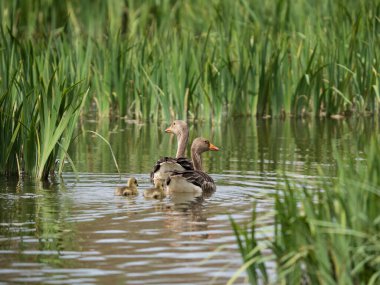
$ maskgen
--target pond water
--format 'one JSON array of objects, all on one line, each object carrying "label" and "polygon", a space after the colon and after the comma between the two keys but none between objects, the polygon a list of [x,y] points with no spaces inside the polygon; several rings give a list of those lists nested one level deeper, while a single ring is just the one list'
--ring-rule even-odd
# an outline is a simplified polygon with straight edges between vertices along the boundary
[{"label": "pond water", "polygon": [[[149,173],[154,163],[160,156],[176,154],[176,140],[163,131],[169,124],[138,124],[122,121],[84,121],[79,128],[81,133],[70,152],[77,169],[77,175],[68,166],[64,175],[47,183],[43,183],[28,179],[0,178],[0,283],[88,284],[102,283],[123,284],[225,284],[242,264],[236,241],[231,229],[229,217],[236,219],[239,223],[249,221],[255,201],[258,214],[267,217],[259,224],[264,238],[271,237],[272,221],[269,214],[273,209],[272,195],[284,181],[283,174],[296,179],[311,181],[321,179],[318,175],[318,168],[324,169],[334,176],[334,161],[332,155],[335,148],[350,157],[361,158],[361,152],[372,132],[378,132],[378,122],[370,119],[337,121],[327,120],[310,121],[300,120],[263,120],[240,119],[225,122],[217,125],[190,123],[191,139],[201,134],[222,150],[217,152],[203,154],[204,168],[215,180],[218,190],[210,197],[202,198],[180,195],[159,200],[146,199],[141,194],[135,197],[124,197],[114,196],[114,187],[124,184],[129,176],[136,176],[141,191],[150,186]],[[121,178],[118,173],[108,146],[100,139],[87,130],[95,131],[109,140],[120,168]],[[237,280],[235,284],[247,284],[244,272]]]}]

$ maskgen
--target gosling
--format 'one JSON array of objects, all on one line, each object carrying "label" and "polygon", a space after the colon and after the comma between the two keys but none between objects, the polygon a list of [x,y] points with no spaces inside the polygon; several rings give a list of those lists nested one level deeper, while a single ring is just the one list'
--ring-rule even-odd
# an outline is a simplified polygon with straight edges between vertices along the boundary
[{"label": "gosling", "polygon": [[164,182],[158,179],[158,180],[155,181],[155,187],[147,189],[143,192],[144,197],[148,198],[161,199],[165,197],[166,196],[164,190],[163,184]]},{"label": "gosling", "polygon": [[127,186],[120,186],[115,189],[115,195],[122,196],[137,195],[138,193],[137,188],[138,184],[136,179],[135,177],[131,177],[128,181]]}]

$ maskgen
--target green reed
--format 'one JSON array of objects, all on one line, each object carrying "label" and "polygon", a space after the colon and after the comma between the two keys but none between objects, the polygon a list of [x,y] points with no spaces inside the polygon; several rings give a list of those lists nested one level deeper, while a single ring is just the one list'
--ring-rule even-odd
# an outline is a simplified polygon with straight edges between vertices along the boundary
[{"label": "green reed", "polygon": [[[234,222],[232,223],[243,258],[252,284],[263,282],[277,284],[377,284],[380,279],[380,262],[378,257],[380,253],[380,245],[379,224],[380,218],[378,207],[380,200],[380,177],[380,150],[378,138],[373,138],[365,153],[365,161],[345,160],[341,155],[336,155],[337,171],[336,178],[328,179],[321,184],[300,186],[295,183],[289,182],[284,189],[275,194],[274,235],[271,239],[258,241],[255,216],[251,222],[251,227],[242,228]],[[269,281],[265,274],[270,270],[276,270],[276,278]],[[275,269],[267,268],[268,260],[276,265]],[[264,255],[264,250],[272,253]],[[332,174],[322,173],[326,177]]]},{"label": "green reed", "polygon": [[16,38],[21,41],[29,40],[33,44],[46,35],[60,35],[62,42],[56,46],[57,56],[64,60],[76,59],[78,63],[72,71],[91,88],[85,110],[92,111],[94,105],[99,116],[119,115],[141,120],[169,120],[174,117],[219,120],[223,117],[254,115],[278,117],[293,116],[324,116],[378,113],[380,88],[379,83],[379,35],[380,24],[377,16],[380,6],[379,1],[321,1],[317,4],[310,0],[291,1],[281,0],[264,3],[257,1],[236,1],[216,0],[209,3],[198,0],[192,2],[167,0],[153,1],[116,0],[112,1],[82,1],[74,4],[70,1],[61,1],[58,6],[54,1],[42,0],[37,2],[17,1],[6,1],[1,3],[2,27],[9,27]]},{"label": "green reed", "polygon": [[85,100],[85,91],[75,80],[75,76],[69,73],[70,62],[62,59],[54,49],[56,44],[61,44],[59,39],[49,38],[33,45],[29,43],[21,43],[9,33],[1,29],[1,42],[0,63],[1,67],[0,74],[2,85],[0,99],[0,131],[1,135],[0,168],[0,174],[17,175],[27,174],[42,179],[47,179],[48,175],[54,171],[59,161],[60,168],[56,170],[62,171],[62,166],[72,139],[73,133],[76,126],[79,114]]}]

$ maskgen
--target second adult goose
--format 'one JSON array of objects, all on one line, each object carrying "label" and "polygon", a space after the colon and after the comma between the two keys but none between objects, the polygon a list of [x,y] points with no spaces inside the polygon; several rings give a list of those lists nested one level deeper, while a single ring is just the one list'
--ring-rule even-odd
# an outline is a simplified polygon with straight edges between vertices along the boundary
[{"label": "second adult goose", "polygon": [[171,157],[164,157],[157,161],[153,168],[153,170],[150,175],[151,179],[153,183],[157,180],[165,181],[171,171],[177,171],[192,170],[193,168],[192,162],[185,157],[186,146],[188,142],[189,132],[188,127],[186,122],[181,120],[176,120],[164,131],[167,133],[172,133],[176,135],[177,139],[177,152],[175,158]]},{"label": "second adult goose", "polygon": [[213,180],[207,173],[203,172],[202,167],[202,163],[201,154],[206,151],[218,151],[219,148],[210,143],[207,139],[203,138],[196,138],[193,142],[191,149],[191,153],[192,161],[194,166],[194,170],[176,171],[172,171],[166,181],[166,188],[168,192],[194,192],[192,193],[210,192],[215,191],[216,187]]}]

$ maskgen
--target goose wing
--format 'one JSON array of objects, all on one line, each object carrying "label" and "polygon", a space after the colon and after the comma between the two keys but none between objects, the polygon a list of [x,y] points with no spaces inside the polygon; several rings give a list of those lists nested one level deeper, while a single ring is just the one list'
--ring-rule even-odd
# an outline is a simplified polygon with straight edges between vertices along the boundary
[{"label": "goose wing", "polygon": [[178,158],[166,157],[162,157],[156,162],[151,173],[150,174],[150,178],[153,183],[154,174],[159,171],[162,164],[167,163],[171,163],[176,164],[180,166],[185,170],[192,170],[194,169],[193,164],[189,159],[182,157]]},{"label": "goose wing", "polygon": [[184,171],[173,171],[167,180],[166,184],[169,185],[171,176],[177,176],[177,175],[182,177],[188,182],[200,187],[203,191],[214,191],[216,188],[214,181],[209,175],[202,171],[194,170],[188,170]]}]

